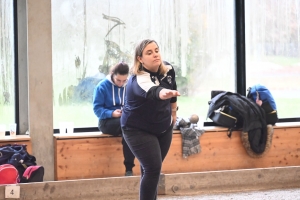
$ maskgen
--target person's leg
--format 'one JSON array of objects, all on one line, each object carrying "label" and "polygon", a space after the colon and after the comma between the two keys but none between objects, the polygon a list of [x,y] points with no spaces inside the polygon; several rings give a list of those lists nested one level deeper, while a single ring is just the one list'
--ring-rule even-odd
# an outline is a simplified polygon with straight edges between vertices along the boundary
[{"label": "person's leg", "polygon": [[172,141],[173,131],[173,126],[170,126],[165,132],[160,134],[160,136],[158,136],[159,144],[161,149],[161,153],[162,161],[164,160],[168,152]]},{"label": "person's leg", "polygon": [[[122,135],[122,132],[122,130],[120,124],[120,118],[112,118],[110,119],[100,120],[99,123],[99,128],[102,132],[106,134],[110,134],[116,136]],[[135,157],[131,151],[123,137],[123,135],[122,137],[122,143],[124,160],[123,163],[125,167],[125,176],[127,171],[131,171],[132,172],[132,168],[135,166],[134,163],[134,159]],[[132,173],[129,173],[131,174],[126,174],[128,175],[132,175]]]},{"label": "person's leg", "polygon": [[126,141],[128,145],[136,157],[139,161],[141,165],[142,173],[140,187],[140,200],[156,200],[156,192],[162,165],[161,149],[160,148],[159,142],[156,136],[146,132],[135,129],[123,129],[123,134]]},{"label": "person's leg", "polygon": [[126,171],[125,175],[129,176],[133,175],[132,172],[133,170],[131,169],[135,166],[134,161],[135,157],[134,155],[128,146],[128,145],[125,140],[122,134],[123,155],[124,157],[125,173]]},{"label": "person's leg", "polygon": [[[174,125],[170,126],[168,130],[167,130],[163,133],[162,133],[158,136],[159,146],[160,144],[161,153],[162,163],[165,158],[168,152],[172,141],[173,131],[173,126]],[[157,195],[157,189],[156,191],[156,197]],[[156,199],[157,198],[153,199],[156,200]]]},{"label": "person's leg", "polygon": [[120,124],[120,118],[109,118],[111,119],[107,119],[99,120],[99,121],[98,127],[101,132],[105,134],[109,134],[114,136],[118,136],[122,134],[122,132]]}]

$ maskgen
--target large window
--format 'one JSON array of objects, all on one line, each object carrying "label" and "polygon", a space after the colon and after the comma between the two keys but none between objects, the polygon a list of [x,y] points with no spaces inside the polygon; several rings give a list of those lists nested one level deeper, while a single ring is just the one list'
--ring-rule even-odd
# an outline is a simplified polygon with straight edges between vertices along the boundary
[{"label": "large window", "polygon": [[286,1],[278,0],[245,0],[246,38],[246,64],[247,86],[249,87],[255,84],[259,83],[268,87],[275,99],[277,106],[279,118],[295,118],[300,116],[300,41],[300,0],[290,0]]},{"label": "large window", "polygon": [[13,9],[13,1],[9,0],[1,0],[0,3],[0,124],[5,124],[8,130],[8,124],[15,122],[15,96],[14,61],[14,42]]},{"label": "large window", "polygon": [[178,98],[179,111],[177,116],[188,117],[194,113],[199,115],[203,120],[206,116],[211,90],[235,90],[235,53],[234,0],[223,1],[217,0],[180,0],[176,1],[170,0],[133,0],[129,1],[117,0],[83,0],[79,1],[67,0],[52,0],[53,61],[54,106],[54,127],[57,128],[60,121],[75,121],[75,127],[97,127],[97,119],[92,110],[92,93],[95,86],[108,72],[109,67],[122,60],[131,64],[135,44],[142,39],[149,38],[155,39],[160,46],[163,58],[175,67],[177,75],[177,84],[182,96]]}]

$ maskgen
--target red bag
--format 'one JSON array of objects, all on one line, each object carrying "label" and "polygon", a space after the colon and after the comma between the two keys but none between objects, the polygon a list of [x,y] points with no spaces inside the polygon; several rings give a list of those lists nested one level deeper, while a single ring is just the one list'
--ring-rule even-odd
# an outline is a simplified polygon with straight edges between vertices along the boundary
[{"label": "red bag", "polygon": [[0,185],[3,184],[15,184],[19,183],[19,175],[18,171],[13,165],[9,164],[4,164],[0,165]]}]

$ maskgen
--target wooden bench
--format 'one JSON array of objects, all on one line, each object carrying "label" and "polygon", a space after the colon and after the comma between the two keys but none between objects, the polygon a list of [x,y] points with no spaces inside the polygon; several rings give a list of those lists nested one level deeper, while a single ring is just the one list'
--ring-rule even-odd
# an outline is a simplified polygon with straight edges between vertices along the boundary
[{"label": "wooden bench", "polygon": [[[278,123],[274,128],[274,132],[272,146],[269,152],[263,158],[253,158],[248,155],[241,142],[239,131],[234,131],[231,138],[227,138],[227,128],[219,127],[205,127],[205,133],[199,139],[201,148],[201,152],[190,156],[184,159],[182,155],[182,137],[179,131],[174,131],[172,143],[168,154],[163,164],[162,173],[175,173],[194,172],[224,170],[262,168],[275,167],[296,166],[300,166],[300,123]],[[125,171],[123,163],[123,157],[121,141],[121,137],[113,137],[107,134],[95,133],[75,133],[70,135],[66,134],[62,135],[58,134],[54,134],[55,153],[55,180],[81,179],[123,176]],[[139,162],[135,159],[134,175],[140,175],[140,167]]]},{"label": "wooden bench", "polygon": [[15,137],[8,136],[2,137],[0,139],[0,146],[6,145],[9,144],[23,144],[27,145],[27,149],[28,153],[32,154],[32,148],[31,143],[30,136],[26,135],[18,135]]}]

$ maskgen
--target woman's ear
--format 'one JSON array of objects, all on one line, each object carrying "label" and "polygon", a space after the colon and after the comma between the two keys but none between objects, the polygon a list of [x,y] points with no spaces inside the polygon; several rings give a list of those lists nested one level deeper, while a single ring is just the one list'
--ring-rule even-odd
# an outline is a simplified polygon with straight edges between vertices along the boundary
[{"label": "woman's ear", "polygon": [[137,58],[140,63],[143,64],[142,60],[140,56],[137,57]]}]

